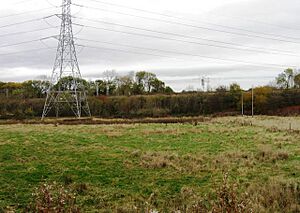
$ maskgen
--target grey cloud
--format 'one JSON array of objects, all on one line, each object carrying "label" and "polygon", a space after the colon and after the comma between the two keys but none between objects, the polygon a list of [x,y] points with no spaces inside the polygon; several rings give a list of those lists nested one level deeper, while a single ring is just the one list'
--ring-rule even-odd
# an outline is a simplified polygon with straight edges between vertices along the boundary
[{"label": "grey cloud", "polygon": [[[121,72],[144,69],[154,72],[177,90],[181,90],[190,85],[198,86],[193,77],[203,75],[210,76],[213,82],[218,76],[224,80],[215,80],[212,84],[216,85],[230,82],[231,79],[237,81],[245,87],[249,87],[254,80],[260,84],[270,81],[270,77],[275,76],[280,72],[281,68],[261,68],[244,65],[204,59],[200,57],[190,57],[174,53],[159,52],[76,40],[76,43],[107,48],[107,49],[94,49],[86,48],[82,49],[78,47],[79,62],[82,67],[83,76],[90,78],[98,77],[103,70],[114,68]],[[300,4],[295,0],[278,1],[270,0],[255,0],[232,4],[206,13],[197,15],[185,14],[183,19],[178,21],[221,30],[226,28],[212,26],[200,21],[206,21],[222,25],[226,25],[265,33],[296,37],[300,33],[296,30],[292,30],[251,22],[244,19],[258,20],[272,24],[293,28],[300,28],[295,24],[300,23],[298,15]],[[298,64],[298,57],[293,57],[253,53],[179,42],[116,33],[85,28],[81,31],[80,27],[74,26],[75,37],[123,44],[190,54],[195,54],[218,58],[224,58],[251,61],[259,63]],[[110,22],[185,35],[236,43],[243,45],[286,50],[300,53],[298,44],[286,43],[221,33],[142,19],[110,14],[103,14],[102,19]],[[0,48],[0,81],[34,78],[35,72],[23,74],[9,75],[9,71],[23,68],[27,70],[41,70],[42,74],[50,75],[55,56],[55,49],[44,51],[22,53],[14,55],[1,56],[1,53],[15,52],[38,48],[46,48],[41,42],[34,43],[6,48]],[[7,44],[58,34],[57,28],[48,31],[16,36],[12,36],[1,39],[0,46]],[[102,26],[111,29],[140,33],[163,37],[207,43],[196,39],[186,39],[175,36],[147,32],[74,19],[79,23],[95,26]],[[41,22],[0,29],[0,34],[47,27],[47,23]],[[13,17],[0,20],[0,26],[22,20],[28,20],[33,18],[47,16],[49,12],[40,13],[18,17]],[[170,58],[113,51],[108,49],[113,49],[168,56]],[[57,40],[45,40],[47,45],[56,48]],[[48,21],[53,25],[59,25],[59,19],[52,18]],[[183,76],[190,76],[191,80],[179,80]],[[139,13],[140,15],[158,18],[160,17],[152,15]],[[88,15],[83,9],[77,16]],[[4,15],[13,13],[11,11],[5,11]],[[177,62],[173,58],[185,59]],[[229,18],[229,16],[240,17],[242,18]],[[132,11],[124,10],[128,13],[133,13]],[[245,79],[249,76],[249,80]],[[240,77],[235,79],[232,77]]]}]

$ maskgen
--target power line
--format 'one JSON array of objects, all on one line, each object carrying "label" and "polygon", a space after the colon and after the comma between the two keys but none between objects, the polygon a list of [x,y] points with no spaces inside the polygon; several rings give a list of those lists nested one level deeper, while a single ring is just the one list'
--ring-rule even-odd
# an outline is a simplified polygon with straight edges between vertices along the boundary
[{"label": "power line", "polygon": [[54,49],[56,48],[36,48],[38,49],[33,49],[22,51],[13,52],[9,53],[0,53],[1,56],[11,55],[20,54],[18,53],[33,52],[45,50],[49,50]]},{"label": "power line", "polygon": [[33,0],[23,0],[16,2],[12,2],[11,6],[12,5],[16,5],[26,3],[24,2],[35,1]]},{"label": "power line", "polygon": [[116,43],[110,42],[101,41],[88,39],[76,38],[76,39],[84,41],[99,43],[107,44],[111,45],[127,47],[131,48],[140,49],[151,51],[155,51],[167,53],[174,54],[178,54],[186,56],[198,57],[202,57],[202,55],[192,54],[181,52],[165,50],[158,49],[152,48],[148,48],[136,46]]},{"label": "power line", "polygon": [[[216,31],[218,29],[213,29],[197,25],[188,24],[180,22],[166,20],[155,18],[142,16],[125,13],[117,11],[109,10],[95,7],[85,6],[86,5],[72,4],[75,6],[91,9],[104,11],[106,12],[110,12],[122,15],[134,17],[151,20],[167,23],[172,24],[178,25],[195,28],[200,29],[210,30],[214,30]],[[299,40],[300,38],[285,36],[275,34],[265,33],[254,31],[244,29],[236,27],[229,26],[218,24],[208,22],[204,21],[197,21],[199,24],[199,22],[219,27],[231,29],[245,32],[250,33],[257,34],[274,37],[286,39]],[[235,33],[233,32],[223,31],[221,32],[228,33]],[[240,33],[237,35],[241,35]]]},{"label": "power line", "polygon": [[[281,50],[270,48],[265,48],[253,46],[242,45],[240,44],[229,42],[225,42],[217,40],[207,39],[197,37],[197,39],[199,39],[207,41],[212,42],[229,45],[237,46],[245,48],[253,48],[257,50],[259,49],[265,51],[269,51],[284,52],[294,54],[293,52],[285,51],[286,50]],[[119,14],[127,15],[135,17],[144,18],[148,19],[148,17],[137,16],[137,15],[128,14],[120,12],[115,12]],[[150,19],[158,21],[171,23],[175,23],[177,22],[171,22],[159,19],[155,19],[149,18]],[[77,6],[90,8],[90,7],[74,4],[72,4]],[[194,25],[189,25],[183,24],[181,25],[188,26],[192,26]],[[101,10],[106,11],[108,10],[98,8]],[[190,38],[194,38],[196,37],[192,37]],[[177,23],[179,24],[181,24],[182,23]],[[110,11],[109,9],[108,11]]]},{"label": "power line", "polygon": [[[165,34],[182,37],[197,39],[199,39],[203,40],[203,39],[198,37],[194,37],[178,34],[166,32],[157,31],[144,28],[137,27],[126,25],[115,23],[104,21],[87,18],[78,17],[74,17],[74,18],[91,21],[92,22],[100,23],[117,26],[124,27],[132,29],[144,31],[157,33],[161,34]],[[263,39],[267,40],[271,40],[290,43],[296,44],[300,44],[300,42],[299,42],[288,40],[273,38],[269,38],[261,36],[245,34],[241,33],[243,34],[238,33],[225,31],[221,30],[211,29],[213,28],[206,28],[212,31],[223,32],[231,34],[238,34],[249,37],[254,37]]]},{"label": "power line", "polygon": [[18,25],[29,23],[43,20],[44,19],[52,17],[53,15],[45,17],[41,18],[38,18],[24,21],[10,24],[0,26],[0,28],[4,28]]},{"label": "power line", "polygon": [[262,25],[274,27],[279,28],[292,30],[296,31],[300,31],[300,28],[296,28],[284,26],[282,25],[274,24],[258,20],[251,19],[240,16],[225,15],[217,14],[207,14],[210,15],[218,17],[223,17],[231,19],[243,20],[247,22],[257,23]]},{"label": "power line", "polygon": [[33,30],[23,31],[12,33],[4,34],[0,35],[0,37],[4,37],[16,35],[31,33],[36,32],[42,31],[50,29],[52,29],[56,28],[56,26],[54,27],[50,27],[38,29]]},{"label": "power line", "polygon": [[[103,47],[99,47],[93,46],[83,45],[77,44],[77,46],[79,46],[83,48],[88,47],[86,48],[98,49],[110,51],[116,51],[126,53],[132,54],[143,55],[159,57],[181,60],[186,60],[178,58],[164,55],[161,55],[149,53],[140,52],[125,50],[116,49]],[[135,47],[131,46],[132,48],[143,49],[150,50],[154,51],[154,49],[142,48]],[[75,39],[88,41],[92,41],[91,40],[85,39],[73,38]],[[99,40],[99,43],[104,43],[109,44],[109,42],[100,42]],[[128,46],[126,45],[116,45],[119,46]],[[160,51],[161,52],[169,52],[167,51]],[[114,44],[110,43],[110,44],[115,45],[117,44]],[[158,51],[160,50],[155,50]],[[189,56],[191,56],[190,54]]]},{"label": "power line", "polygon": [[[219,46],[210,44],[206,44],[192,41],[189,41],[172,38],[168,38],[159,36],[144,34],[132,32],[128,32],[124,31],[110,29],[98,27],[95,27],[87,25],[82,25],[75,23],[74,24],[74,25],[79,26],[85,26],[86,28],[90,28],[100,30],[109,31],[114,32],[121,33],[138,36],[154,38],[159,39],[171,41],[193,44],[216,47],[221,48],[231,49],[235,50],[235,49],[243,51],[245,50],[246,51],[256,52],[261,52],[263,51],[255,50],[250,50],[235,48],[227,47],[223,46]],[[274,53],[276,52],[270,54],[284,55],[287,55],[292,56],[299,57],[299,55],[288,54],[280,53]],[[264,53],[266,53],[265,51]]]},{"label": "power line", "polygon": [[[90,48],[94,49],[98,49],[110,51],[113,51],[126,53],[139,55],[143,55],[159,57],[174,59],[178,60],[182,60],[186,61],[186,60],[170,56],[154,54],[150,53],[139,52],[127,50],[116,49],[103,47],[91,46],[86,45],[82,45],[78,44],[77,46]],[[159,50],[157,49],[153,49],[138,47],[130,46],[133,48],[148,50],[161,52],[170,53],[175,53],[175,52]],[[98,41],[98,43],[113,44],[111,45],[122,46],[126,46],[128,47],[130,45],[119,45],[107,42],[102,42]],[[83,39],[75,38],[79,40],[91,41],[92,40],[84,39]],[[191,54],[187,56],[200,57],[197,55],[191,55]]]},{"label": "power line", "polygon": [[[158,15],[170,18],[181,20],[183,19],[183,17],[171,15],[169,14],[156,12],[154,11],[146,10],[144,9],[131,7],[119,4],[112,3],[98,0],[88,0],[94,2],[101,4],[108,5],[116,7],[128,9],[140,12],[142,12],[150,14]],[[276,25],[260,21],[248,19],[249,18],[239,17],[232,17],[228,16],[230,18],[235,19],[239,19],[237,20],[243,19],[252,22],[260,23],[261,24],[273,26],[281,28],[290,29],[299,31],[300,29],[287,27],[283,26]],[[186,19],[186,20],[197,23],[200,22],[197,20],[192,20]],[[222,15],[212,14],[215,16],[228,17],[224,15]],[[227,27],[229,27],[228,25]]]},{"label": "power line", "polygon": [[112,51],[115,51],[127,53],[141,55],[145,55],[159,57],[163,57],[170,58],[172,57],[161,55],[153,54],[149,53],[145,53],[141,52],[131,51],[116,49],[110,48],[100,47],[94,46],[82,45],[78,44],[77,46],[80,46],[88,48],[97,49]]},{"label": "power line", "polygon": [[21,45],[24,44],[36,42],[42,40],[44,40],[49,38],[51,37],[43,37],[45,38],[41,38],[27,41],[20,42],[11,44],[8,44],[0,46],[0,48],[8,47]]},{"label": "power line", "polygon": [[[278,64],[262,63],[250,62],[241,60],[231,59],[216,57],[207,56],[201,55],[193,55],[195,56],[207,59],[220,61],[233,62],[245,64],[252,65],[252,66],[265,67],[282,68],[291,67],[291,65],[282,65]],[[79,45],[77,46],[82,46],[84,47],[97,49],[113,51],[129,53],[135,54],[139,54],[155,56],[160,57],[166,57],[171,58],[168,56],[159,55],[144,53],[132,51],[123,50],[110,48],[101,47],[84,45]],[[172,58],[174,58],[173,56]],[[293,65],[292,67],[294,67]]]},{"label": "power line", "polygon": [[48,4],[54,7],[59,7],[57,5],[53,4],[48,0],[45,0]]},{"label": "power line", "polygon": [[96,2],[101,4],[110,5],[116,7],[126,8],[127,9],[134,10],[136,11],[149,13],[159,15],[174,18],[170,15],[164,14],[163,13],[159,13],[155,12],[142,9],[138,8],[129,7],[124,5],[121,5],[113,3],[101,1],[95,0],[90,0],[88,1]]},{"label": "power line", "polygon": [[46,10],[52,9],[55,7],[47,7],[49,8],[45,8],[33,10],[19,13],[12,14],[3,16],[0,16],[0,19],[10,17],[22,15],[27,14],[34,13]]}]

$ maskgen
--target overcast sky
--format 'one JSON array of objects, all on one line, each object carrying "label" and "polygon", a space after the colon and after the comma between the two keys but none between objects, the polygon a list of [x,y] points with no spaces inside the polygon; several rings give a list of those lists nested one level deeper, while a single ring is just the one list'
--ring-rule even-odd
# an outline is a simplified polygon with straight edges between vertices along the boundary
[{"label": "overcast sky", "polygon": [[[103,71],[113,69],[122,74],[126,72],[144,70],[156,73],[159,78],[178,91],[188,88],[201,89],[200,80],[203,76],[208,80],[211,88],[236,82],[246,89],[253,85],[257,86],[267,84],[271,81],[286,67],[297,68],[300,55],[300,18],[298,14],[300,10],[299,0],[179,0],[73,0],[72,14],[76,17],[73,21],[76,40],[76,44],[90,47],[77,47],[79,61],[83,77],[87,79],[101,78]],[[20,81],[39,78],[43,75],[50,76],[54,61],[57,42],[55,39],[46,39],[42,42],[37,40],[51,36],[58,35],[60,20],[55,16],[42,20],[41,18],[60,13],[60,8],[54,8],[61,4],[61,0],[1,0],[0,17],[0,81]],[[36,21],[7,27],[6,25],[36,19]],[[25,43],[14,46],[9,45],[37,39],[35,42]],[[18,33],[31,31],[31,33]],[[77,25],[86,25],[82,27]]]}]

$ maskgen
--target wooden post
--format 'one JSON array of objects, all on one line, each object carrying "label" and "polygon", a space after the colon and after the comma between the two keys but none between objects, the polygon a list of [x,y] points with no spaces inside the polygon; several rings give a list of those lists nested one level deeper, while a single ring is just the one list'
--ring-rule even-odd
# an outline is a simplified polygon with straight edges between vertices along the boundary
[{"label": "wooden post", "polygon": [[253,85],[252,88],[252,117],[254,117],[254,94]]},{"label": "wooden post", "polygon": [[241,98],[242,112],[242,116],[244,116],[244,96],[243,98],[244,95],[242,90]]},{"label": "wooden post", "polygon": [[106,95],[109,96],[109,86],[107,82],[106,89]]},{"label": "wooden post", "polygon": [[97,81],[96,83],[96,95],[98,98],[99,94],[99,86]]}]

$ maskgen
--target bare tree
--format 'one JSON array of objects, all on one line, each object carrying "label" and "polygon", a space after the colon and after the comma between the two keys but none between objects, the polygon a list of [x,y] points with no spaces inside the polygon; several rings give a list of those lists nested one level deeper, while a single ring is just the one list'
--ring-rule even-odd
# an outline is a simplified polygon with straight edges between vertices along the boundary
[{"label": "bare tree", "polygon": [[106,84],[106,94],[108,97],[110,89],[110,85],[112,85],[116,80],[117,76],[117,72],[114,70],[107,70],[103,72],[104,80]]},{"label": "bare tree", "polygon": [[116,79],[117,75],[117,72],[114,70],[107,70],[103,72],[104,80],[107,82],[112,82]]}]

